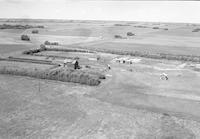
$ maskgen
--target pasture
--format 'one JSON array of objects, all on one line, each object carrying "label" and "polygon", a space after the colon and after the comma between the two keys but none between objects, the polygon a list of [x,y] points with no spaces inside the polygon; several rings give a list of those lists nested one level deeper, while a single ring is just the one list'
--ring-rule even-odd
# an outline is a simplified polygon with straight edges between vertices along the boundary
[{"label": "pasture", "polygon": [[[198,29],[200,25],[171,23],[125,22],[108,21],[44,20],[15,20],[11,23],[6,20],[0,20],[0,24],[10,24],[14,26],[20,24],[24,26],[28,24],[35,28],[9,29],[0,29],[0,101],[1,105],[0,112],[0,138],[110,138],[161,139],[167,139],[171,138],[182,139],[196,139],[200,138],[200,94],[199,90],[200,82],[200,69],[198,57],[200,57],[200,35]],[[77,59],[79,64],[78,69],[64,65],[64,61],[72,61]],[[113,61],[117,58],[141,59],[137,62],[130,63]],[[157,55],[161,54],[162,58],[158,57],[149,57],[141,55],[129,55],[133,52]],[[39,47],[46,41],[53,42],[58,42],[58,45],[43,45],[44,49]],[[28,35],[31,41],[24,41],[20,39],[21,35]],[[160,77],[163,73],[167,75],[168,80],[164,80]],[[184,56],[186,59],[176,58],[170,59],[170,56],[177,57]],[[39,33],[31,34],[34,29],[37,29]],[[127,35],[127,31],[136,35],[131,36]],[[115,39],[115,35],[122,36]],[[45,26],[41,29],[37,26]],[[197,60],[190,59],[192,57]]]}]

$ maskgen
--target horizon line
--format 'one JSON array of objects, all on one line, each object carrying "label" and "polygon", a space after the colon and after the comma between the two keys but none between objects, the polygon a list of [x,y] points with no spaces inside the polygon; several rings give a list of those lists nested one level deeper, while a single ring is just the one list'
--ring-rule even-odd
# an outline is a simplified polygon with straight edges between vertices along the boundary
[{"label": "horizon line", "polygon": [[200,23],[194,22],[176,22],[178,21],[174,22],[158,21],[145,21],[129,20],[111,20],[97,19],[99,20],[95,19],[66,19],[62,18],[58,19],[54,18],[17,18],[19,17],[11,18],[1,18],[0,16],[0,20],[6,20],[4,19],[9,20],[9,19],[13,20],[11,19],[18,20],[54,20],[56,21],[61,20],[65,21],[63,20],[70,21],[95,21],[110,22],[142,22],[146,23],[144,22],[149,23],[167,23],[182,24],[200,24]]}]

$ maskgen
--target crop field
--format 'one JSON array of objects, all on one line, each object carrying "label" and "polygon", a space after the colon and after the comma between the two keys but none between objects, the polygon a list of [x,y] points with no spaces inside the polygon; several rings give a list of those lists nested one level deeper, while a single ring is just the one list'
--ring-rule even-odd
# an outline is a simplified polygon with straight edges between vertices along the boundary
[{"label": "crop field", "polygon": [[44,55],[50,56],[49,55],[61,56],[65,57],[64,56],[68,57],[66,56],[71,57],[81,57],[85,58],[92,57],[94,58],[96,56],[92,53],[87,53],[75,52],[77,53],[71,52],[65,52],[51,51],[45,51],[38,53]]},{"label": "crop field", "polygon": [[[159,23],[137,22],[96,21],[60,20],[14,20],[9,22],[6,20],[0,20],[0,62],[0,138],[10,139],[15,138],[65,138],[74,139],[78,138],[85,139],[91,138],[112,139],[200,139],[200,94],[199,90],[200,82],[200,33],[198,24]],[[28,39],[22,40],[21,35],[27,35]],[[45,41],[52,43],[44,45]],[[78,66],[75,66],[75,62],[78,62]],[[163,75],[168,77],[162,79]]]},{"label": "crop field", "polygon": [[62,44],[66,44],[81,43],[91,42],[92,41],[99,40],[99,38],[95,37],[90,37],[74,36],[67,36],[51,35],[34,35],[30,34],[29,36],[32,38],[32,42],[36,43],[34,44],[39,44],[43,43],[47,40],[52,41],[56,41]]},{"label": "crop field", "polygon": [[114,50],[123,51],[137,51],[141,52],[158,53],[170,54],[193,55],[199,55],[200,49],[197,47],[188,47],[174,46],[173,49],[169,49],[173,46],[169,47],[164,46],[160,45],[144,44],[131,43],[115,42],[103,42],[101,43],[89,45],[86,45],[86,44],[83,46],[79,45],[83,48],[89,48],[94,49],[116,51]]},{"label": "crop field", "polygon": [[28,63],[28,64],[23,62],[19,62],[7,61],[0,61],[0,67],[2,68],[7,67],[15,69],[19,69],[22,68],[27,70],[31,70],[31,71],[36,69],[41,70],[46,70],[52,67],[51,65],[44,65],[38,64]]},{"label": "crop field", "polygon": [[7,55],[5,54],[9,55],[10,53],[19,52],[32,48],[31,45],[19,44],[14,44],[16,45],[10,44],[0,44],[0,55]]},{"label": "crop field", "polygon": [[98,61],[97,63],[96,56],[97,58],[96,54],[91,53],[87,53],[73,52],[66,52],[50,51],[44,51],[37,54],[40,55],[48,57],[48,56],[51,57],[58,57],[58,59],[64,60],[66,58],[72,59],[75,58],[79,58],[79,62],[83,65],[95,65],[99,63]]}]

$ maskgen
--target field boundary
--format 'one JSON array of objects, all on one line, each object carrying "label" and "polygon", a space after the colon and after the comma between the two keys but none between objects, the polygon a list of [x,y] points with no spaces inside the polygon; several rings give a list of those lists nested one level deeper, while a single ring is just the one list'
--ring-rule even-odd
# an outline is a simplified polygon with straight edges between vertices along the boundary
[{"label": "field boundary", "polygon": [[107,53],[121,55],[129,55],[131,56],[142,57],[156,59],[162,59],[171,60],[184,61],[184,62],[186,61],[200,63],[200,56],[190,55],[176,55],[172,54],[158,53],[143,52],[139,51],[133,51],[117,50],[113,50],[98,48],[94,48],[83,46],[85,47],[79,46],[76,47],[78,48],[82,48],[97,52]]},{"label": "field boundary", "polygon": [[59,65],[57,64],[56,64],[49,60],[41,60],[31,59],[25,58],[21,58],[11,57],[11,56],[7,58],[0,58],[0,61],[9,61],[20,62],[31,63],[40,64],[55,65]]}]

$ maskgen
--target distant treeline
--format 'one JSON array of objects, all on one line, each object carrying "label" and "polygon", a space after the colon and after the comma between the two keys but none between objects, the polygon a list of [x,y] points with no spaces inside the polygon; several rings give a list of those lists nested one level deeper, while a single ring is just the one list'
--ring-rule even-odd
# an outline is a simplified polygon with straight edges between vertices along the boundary
[{"label": "distant treeline", "polygon": [[0,24],[0,29],[24,29],[37,28],[44,28],[44,26],[38,25],[40,26],[26,25],[14,25],[6,24],[2,24],[1,26]]},{"label": "distant treeline", "polygon": [[[152,28],[151,27],[140,25],[135,26],[133,27],[141,28]],[[162,28],[158,27],[154,27],[151,29],[159,29],[168,30],[168,28]]]},{"label": "distant treeline", "polygon": [[197,28],[192,31],[193,32],[200,32],[200,28]]},{"label": "distant treeline", "polygon": [[150,28],[148,26],[138,25],[133,27],[142,28]]},{"label": "distant treeline", "polygon": [[36,49],[27,50],[23,51],[23,54],[32,55],[35,53],[37,53],[47,50],[45,49],[38,48]]},{"label": "distant treeline", "polygon": [[53,42],[45,41],[44,44],[47,45],[59,45],[59,43],[57,42]]},{"label": "distant treeline", "polygon": [[129,24],[114,24],[114,26],[132,26]]},{"label": "distant treeline", "polygon": [[[157,53],[146,52],[136,51],[129,51],[117,50],[113,50],[98,48],[92,48],[84,47],[84,48],[92,51],[96,51],[106,53],[108,53],[122,55],[127,55],[141,57],[157,59],[165,59],[170,60],[187,61],[196,62],[200,62],[200,56],[188,55],[182,55],[176,54],[178,55],[173,54]],[[83,47],[78,47],[81,48]]]}]

